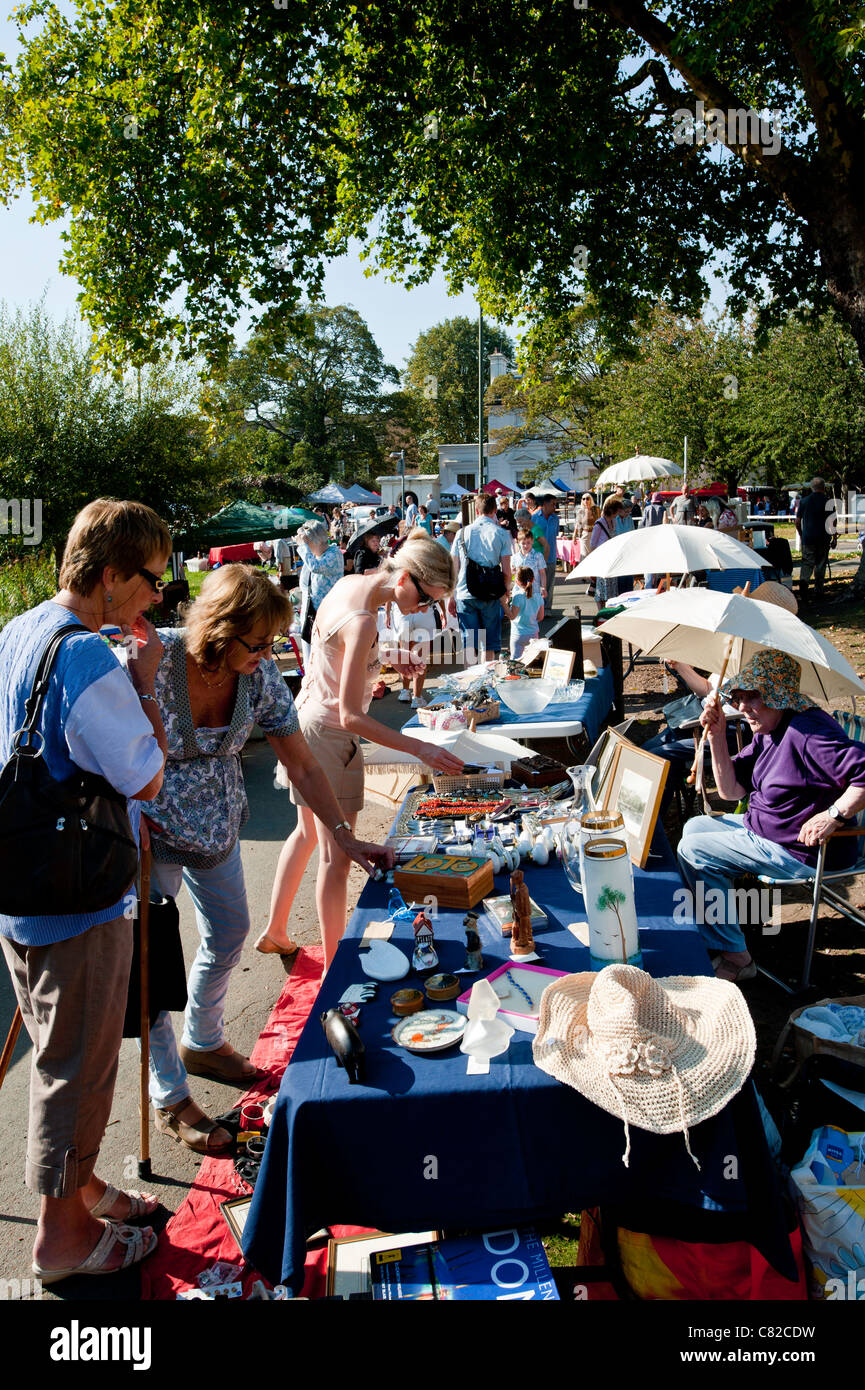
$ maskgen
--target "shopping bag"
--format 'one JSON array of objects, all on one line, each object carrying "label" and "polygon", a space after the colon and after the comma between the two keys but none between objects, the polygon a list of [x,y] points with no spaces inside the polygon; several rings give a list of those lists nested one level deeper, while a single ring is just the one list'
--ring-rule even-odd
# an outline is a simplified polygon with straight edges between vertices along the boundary
[{"label": "shopping bag", "polygon": [[809,1268],[809,1293],[814,1300],[865,1302],[865,1132],[850,1133],[832,1126],[823,1126],[812,1134],[809,1146],[800,1164],[792,1170],[791,1177],[804,1233],[804,1249]]}]

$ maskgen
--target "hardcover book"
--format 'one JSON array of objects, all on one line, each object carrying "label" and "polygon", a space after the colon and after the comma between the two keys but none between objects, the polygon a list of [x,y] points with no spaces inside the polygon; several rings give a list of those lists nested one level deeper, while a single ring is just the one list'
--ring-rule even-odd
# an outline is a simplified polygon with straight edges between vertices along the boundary
[{"label": "hardcover book", "polygon": [[521,1227],[477,1235],[446,1239],[406,1249],[398,1247],[373,1253],[371,1263],[373,1299],[383,1301],[482,1301],[537,1300],[560,1301],[542,1242],[531,1227]]}]

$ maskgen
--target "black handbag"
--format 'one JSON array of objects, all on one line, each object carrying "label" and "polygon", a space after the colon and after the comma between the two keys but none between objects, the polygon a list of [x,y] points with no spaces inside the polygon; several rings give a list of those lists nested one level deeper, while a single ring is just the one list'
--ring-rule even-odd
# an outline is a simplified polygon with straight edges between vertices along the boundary
[{"label": "black handbag", "polygon": [[503,571],[500,565],[485,566],[469,557],[463,538],[462,546],[466,563],[465,568],[465,581],[470,594],[482,602],[496,601],[503,596],[506,588]]},{"label": "black handbag", "polygon": [[53,663],[65,634],[83,631],[76,622],[55,631],[41,657],[26,708],[26,723],[13,736],[12,755],[0,774],[0,912],[10,915],[37,916],[100,911],[118,902],[132,885],[138,867],[138,847],[131,831],[126,798],[99,775],[80,770],[61,782],[52,777],[43,757],[44,739],[39,727]]},{"label": "black handbag", "polygon": [[[179,924],[179,911],[174,898],[165,898],[157,902],[150,902],[148,923],[149,943],[149,1018],[151,1027],[161,1011],[182,1012],[187,1005],[187,980]],[[140,1003],[140,923],[137,915],[133,927],[133,952],[123,1030],[123,1037],[139,1037],[141,1032]]]}]

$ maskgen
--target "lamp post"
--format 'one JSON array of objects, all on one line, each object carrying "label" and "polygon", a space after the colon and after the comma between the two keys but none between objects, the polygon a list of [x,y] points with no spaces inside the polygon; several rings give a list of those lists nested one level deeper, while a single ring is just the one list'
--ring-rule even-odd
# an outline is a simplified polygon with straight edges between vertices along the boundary
[{"label": "lamp post", "polygon": [[405,450],[401,450],[389,453],[389,459],[400,459],[401,493],[401,508],[404,517],[405,511]]},{"label": "lamp post", "polygon": [[478,334],[478,486],[479,494],[484,488],[483,428],[483,399],[484,395],[483,374],[483,330],[482,309],[479,303]]}]

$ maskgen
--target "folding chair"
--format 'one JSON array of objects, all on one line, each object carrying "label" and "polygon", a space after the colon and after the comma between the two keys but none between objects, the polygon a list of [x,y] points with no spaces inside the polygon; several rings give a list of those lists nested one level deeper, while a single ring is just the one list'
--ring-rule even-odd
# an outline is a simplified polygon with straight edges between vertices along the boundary
[{"label": "folding chair", "polygon": [[[865,875],[865,843],[861,846],[856,862],[848,868],[840,870],[827,870],[825,864],[828,844],[836,836],[856,836],[865,839],[865,811],[859,814],[857,826],[837,831],[819,846],[816,866],[808,877],[795,880],[773,878],[769,875],[757,875],[759,882],[767,886],[782,888],[794,884],[811,887],[812,904],[804,958],[798,987],[794,988],[760,965],[758,970],[787,993],[793,995],[806,991],[811,985],[810,975],[821,900],[854,923],[865,928],[865,917],[850,906],[829,884]],[[865,718],[836,710],[832,714],[849,738],[859,742],[865,742]]]}]

